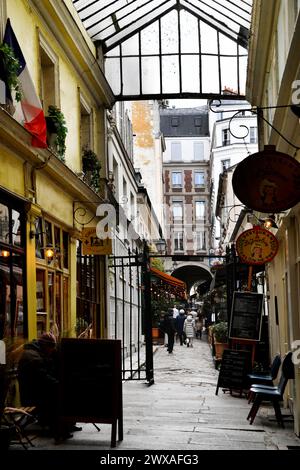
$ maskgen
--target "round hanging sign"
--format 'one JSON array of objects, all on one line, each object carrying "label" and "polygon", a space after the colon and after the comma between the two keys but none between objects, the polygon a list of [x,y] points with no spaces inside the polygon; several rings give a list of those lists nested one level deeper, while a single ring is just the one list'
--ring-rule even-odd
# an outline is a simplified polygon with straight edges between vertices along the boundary
[{"label": "round hanging sign", "polygon": [[236,242],[236,250],[241,261],[244,263],[251,265],[260,265],[272,261],[278,251],[279,243],[275,236],[269,231],[257,226],[252,229],[244,231],[238,238]]},{"label": "round hanging sign", "polygon": [[234,192],[240,201],[248,207],[257,211],[267,213],[274,213],[286,210],[296,205],[300,200],[300,164],[297,160],[286,154],[276,151],[275,146],[265,146],[263,151],[251,155],[238,164],[234,172],[232,180],[232,184]]}]

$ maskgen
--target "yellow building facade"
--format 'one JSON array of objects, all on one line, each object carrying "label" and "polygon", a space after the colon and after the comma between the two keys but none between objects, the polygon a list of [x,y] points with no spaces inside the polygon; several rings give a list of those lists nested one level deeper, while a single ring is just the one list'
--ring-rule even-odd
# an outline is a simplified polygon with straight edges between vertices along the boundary
[{"label": "yellow building facade", "polygon": [[[6,344],[8,357],[26,341],[39,336],[44,331],[52,330],[57,337],[78,335],[88,325],[92,325],[94,337],[106,337],[106,256],[84,256],[81,247],[80,234],[83,227],[96,225],[96,208],[105,199],[106,155],[106,136],[105,110],[113,105],[113,95],[99,66],[95,47],[77,19],[71,1],[0,0],[0,32],[2,40],[8,17],[24,56],[28,69],[46,116],[50,106],[54,106],[63,113],[67,130],[65,154],[63,160],[52,142],[52,135],[48,132],[48,148],[41,149],[31,145],[31,134],[11,114],[7,106],[2,105],[0,109],[0,182],[0,333]],[[101,166],[96,188],[83,166],[84,151],[91,152]]]}]

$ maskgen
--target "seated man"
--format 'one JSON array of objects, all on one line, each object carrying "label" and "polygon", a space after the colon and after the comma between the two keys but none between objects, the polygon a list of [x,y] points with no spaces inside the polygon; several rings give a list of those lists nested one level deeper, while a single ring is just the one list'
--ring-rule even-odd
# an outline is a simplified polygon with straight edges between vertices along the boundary
[{"label": "seated man", "polygon": [[[72,436],[66,428],[62,429],[60,421],[60,405],[59,386],[55,335],[51,333],[45,333],[38,339],[24,345],[24,349],[18,365],[18,377],[19,381],[21,402],[22,406],[36,406],[39,422],[44,426],[48,426],[53,433],[56,440],[61,440]],[[81,430],[74,426],[72,430]]]}]

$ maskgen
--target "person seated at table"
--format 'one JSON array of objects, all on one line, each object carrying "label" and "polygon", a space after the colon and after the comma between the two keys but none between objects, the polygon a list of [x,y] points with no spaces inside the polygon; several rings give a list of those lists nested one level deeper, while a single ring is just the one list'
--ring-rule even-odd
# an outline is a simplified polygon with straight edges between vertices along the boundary
[{"label": "person seated at table", "polygon": [[58,362],[56,338],[51,332],[43,334],[39,339],[30,342],[24,345],[23,352],[20,358],[18,366],[18,376],[20,391],[20,397],[22,406],[35,406],[39,423],[43,426],[48,426],[53,434],[56,441],[60,441],[64,439],[72,437],[69,431],[81,430],[74,425],[70,426],[62,426],[60,419],[60,400],[59,385],[57,361]]}]

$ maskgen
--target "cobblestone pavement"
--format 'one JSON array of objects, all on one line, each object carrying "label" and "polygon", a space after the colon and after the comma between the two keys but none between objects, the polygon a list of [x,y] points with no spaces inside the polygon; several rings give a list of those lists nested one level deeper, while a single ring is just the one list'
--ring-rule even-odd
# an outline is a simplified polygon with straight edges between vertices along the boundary
[{"label": "cobblestone pavement", "polygon": [[[144,382],[128,381],[123,384],[124,438],[122,442],[118,442],[116,450],[148,449],[165,450],[172,449],[189,451],[194,450],[265,450],[288,449],[287,445],[300,447],[300,439],[294,434],[292,421],[287,419],[285,429],[279,428],[273,417],[273,408],[265,407],[260,409],[253,425],[250,425],[246,418],[250,407],[245,397],[233,396],[220,390],[215,395],[218,373],[214,366],[210,350],[205,337],[201,340],[194,340],[194,348],[189,348],[176,342],[173,353],[169,354],[164,346],[158,346],[154,356],[154,372],[155,384],[149,387]],[[83,430],[75,433],[73,438],[55,446],[52,438],[39,436],[34,438],[35,449],[76,450],[110,450],[110,437],[111,425],[99,424],[100,432],[91,424],[83,424]],[[18,447],[12,444],[11,449]]]}]

